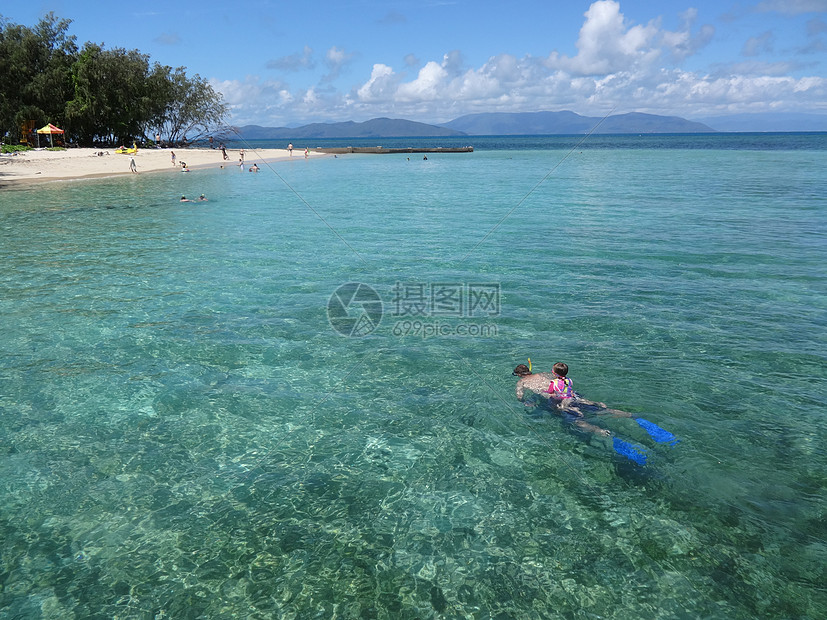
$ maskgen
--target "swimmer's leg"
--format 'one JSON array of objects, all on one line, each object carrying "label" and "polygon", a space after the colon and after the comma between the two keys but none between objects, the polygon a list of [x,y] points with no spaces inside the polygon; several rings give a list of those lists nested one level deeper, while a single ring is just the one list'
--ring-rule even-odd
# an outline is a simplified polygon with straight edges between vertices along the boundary
[{"label": "swimmer's leg", "polygon": [[594,434],[598,436],[605,437],[610,436],[611,432],[605,429],[585,421],[584,419],[584,412],[576,405],[582,402],[578,399],[564,399],[556,403],[564,417],[580,430]]},{"label": "swimmer's leg", "polygon": [[583,411],[576,406],[581,401],[571,398],[567,398],[560,400],[555,400],[557,406],[563,413],[582,418],[584,415]]},{"label": "swimmer's leg", "polygon": [[577,419],[573,421],[573,425],[579,429],[584,431],[589,432],[602,437],[607,437],[611,435],[610,431],[601,427],[591,424],[581,419]]},{"label": "swimmer's leg", "polygon": [[679,440],[671,433],[646,419],[639,417],[634,414],[616,409],[604,408],[604,410],[597,413],[597,415],[611,415],[615,417],[631,418],[635,420],[639,426],[647,432],[652,439],[658,443],[665,443],[674,446]]},{"label": "swimmer's leg", "polygon": [[620,410],[608,408],[605,404],[601,403],[594,403],[602,409],[597,415],[611,415],[615,417],[634,418],[634,414]]}]

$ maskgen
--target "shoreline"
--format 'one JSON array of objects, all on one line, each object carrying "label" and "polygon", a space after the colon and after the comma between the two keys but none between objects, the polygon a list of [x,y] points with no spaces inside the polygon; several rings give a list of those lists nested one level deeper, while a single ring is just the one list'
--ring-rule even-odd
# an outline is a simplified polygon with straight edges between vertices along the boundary
[{"label": "shoreline", "polygon": [[[224,160],[220,150],[205,148],[167,149],[140,149],[134,154],[117,154],[113,149],[71,148],[64,151],[48,151],[44,149],[21,152],[17,155],[7,154],[0,155],[0,188],[21,188],[46,182],[57,182],[114,177],[134,174],[130,169],[130,160],[134,158],[138,174],[181,171],[181,161],[186,161],[188,170],[195,170],[216,167],[238,166],[240,150],[226,150],[230,159]],[[286,149],[245,149],[244,166],[248,167],[254,163],[260,165],[280,161],[305,158],[303,150],[294,150],[292,157]],[[322,153],[310,151],[309,156],[318,158]],[[176,153],[176,166],[172,164],[171,152]]]}]

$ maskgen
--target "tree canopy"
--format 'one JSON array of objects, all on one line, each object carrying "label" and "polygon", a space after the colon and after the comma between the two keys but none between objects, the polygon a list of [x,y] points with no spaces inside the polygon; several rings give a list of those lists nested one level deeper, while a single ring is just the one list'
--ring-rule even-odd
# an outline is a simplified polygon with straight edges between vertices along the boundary
[{"label": "tree canopy", "polygon": [[71,20],[59,19],[50,12],[33,28],[10,23],[0,16],[0,133],[16,143],[22,136],[24,122],[33,120],[37,128],[51,122],[65,130],[67,140],[83,145],[101,142],[128,143],[134,140],[151,141],[158,132],[165,141],[174,143],[186,137],[192,142],[223,129],[228,110],[221,95],[200,75],[187,76],[185,67],[173,68],[159,64],[137,50],[105,49],[100,45],[88,42],[79,49],[74,36],[67,35]]}]

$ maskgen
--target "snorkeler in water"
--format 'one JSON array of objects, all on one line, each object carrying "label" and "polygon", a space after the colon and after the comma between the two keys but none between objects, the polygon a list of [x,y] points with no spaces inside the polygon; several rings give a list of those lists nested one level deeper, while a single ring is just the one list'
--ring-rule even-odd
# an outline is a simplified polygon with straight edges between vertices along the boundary
[{"label": "snorkeler in water", "polygon": [[[554,407],[562,413],[572,416],[572,421],[574,425],[582,430],[602,436],[611,435],[610,431],[589,423],[582,419],[584,415],[583,406],[599,409],[606,413],[610,413],[619,417],[633,417],[633,415],[619,410],[610,409],[603,403],[588,400],[582,397],[574,391],[572,381],[568,376],[568,366],[563,363],[555,363],[551,373],[533,373],[531,367],[521,364],[516,367],[512,374],[519,377],[516,388],[516,396],[521,402],[525,402],[528,392],[548,400],[550,406]],[[533,406],[529,401],[526,406]]]},{"label": "snorkeler in water", "polygon": [[[628,412],[609,408],[603,403],[587,400],[574,391],[572,382],[568,376],[568,365],[561,363],[554,364],[552,373],[532,373],[531,361],[529,357],[529,365],[519,364],[511,374],[519,377],[516,388],[517,398],[528,406],[535,406],[537,402],[531,402],[531,395],[543,398],[577,428],[598,436],[607,437],[612,435],[611,431],[585,421],[583,407],[593,409],[596,415],[607,414],[613,416],[633,419],[658,443],[664,443],[674,446],[679,440],[671,433],[651,422]],[[612,446],[617,453],[641,465],[646,463],[646,449],[618,438],[614,436]]]}]

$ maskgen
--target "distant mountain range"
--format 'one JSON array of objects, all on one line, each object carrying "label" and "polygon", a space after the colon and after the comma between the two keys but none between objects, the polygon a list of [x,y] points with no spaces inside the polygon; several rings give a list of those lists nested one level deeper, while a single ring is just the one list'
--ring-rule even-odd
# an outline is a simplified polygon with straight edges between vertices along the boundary
[{"label": "distant mountain range", "polygon": [[445,127],[462,131],[470,135],[537,135],[560,134],[581,134],[593,131],[603,134],[632,133],[697,133],[714,132],[715,130],[701,123],[693,122],[679,117],[632,113],[609,116],[605,118],[583,116],[570,111],[555,112],[511,113],[486,113],[467,115],[444,124]]},{"label": "distant mountain range", "polygon": [[294,128],[280,127],[265,127],[254,125],[245,126],[236,129],[243,139],[277,139],[296,140],[310,138],[361,138],[384,137],[439,137],[462,136],[463,132],[447,128],[411,121],[398,119],[378,118],[363,122],[315,123]]},{"label": "distant mountain range", "polygon": [[593,131],[599,134],[673,133],[708,133],[720,131],[827,131],[827,115],[793,115],[736,115],[706,119],[702,122],[692,121],[680,117],[633,113],[614,115],[604,118],[583,116],[570,111],[553,112],[507,113],[485,113],[466,115],[441,125],[433,125],[400,119],[378,118],[363,122],[316,123],[292,128],[251,125],[235,128],[243,139],[273,139],[290,140],[340,138],[443,137],[470,135],[554,135],[583,134]]}]

